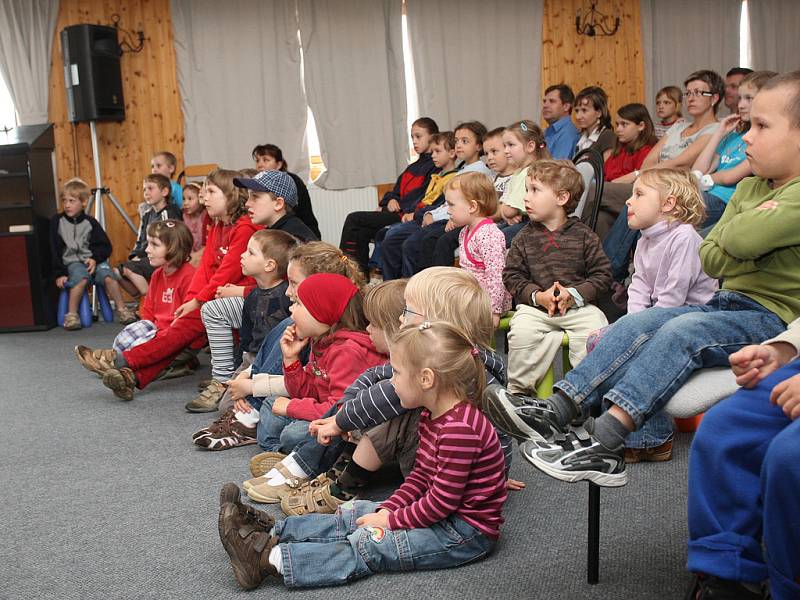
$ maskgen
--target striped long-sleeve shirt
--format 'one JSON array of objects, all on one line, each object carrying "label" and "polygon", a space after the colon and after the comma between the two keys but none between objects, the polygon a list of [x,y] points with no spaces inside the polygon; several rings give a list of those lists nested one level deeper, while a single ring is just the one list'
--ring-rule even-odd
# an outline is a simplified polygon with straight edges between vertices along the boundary
[{"label": "striped long-sleeve shirt", "polygon": [[[407,409],[403,408],[390,380],[393,374],[392,366],[388,363],[368,369],[363,373],[346,389],[340,402],[341,408],[336,415],[336,423],[341,430],[346,432],[366,429],[373,427],[405,413]],[[505,386],[507,382],[505,366],[501,358],[491,350],[479,349],[480,355],[486,368],[487,385],[495,383]],[[497,433],[505,458],[508,469],[512,461],[512,438],[497,428]]]},{"label": "striped long-sleeve shirt", "polygon": [[502,521],[502,508],[507,497],[503,455],[492,425],[478,408],[463,401],[436,419],[431,419],[429,410],[422,410],[419,425],[419,446],[413,471],[389,499],[382,503],[381,508],[391,511],[388,521],[391,529],[427,528],[453,513],[492,539],[497,539]]}]

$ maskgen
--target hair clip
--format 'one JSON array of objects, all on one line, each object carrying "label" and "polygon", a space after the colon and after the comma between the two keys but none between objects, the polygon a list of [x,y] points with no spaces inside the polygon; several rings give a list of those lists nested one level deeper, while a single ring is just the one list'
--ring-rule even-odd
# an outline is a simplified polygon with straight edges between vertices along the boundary
[{"label": "hair clip", "polygon": [[344,263],[345,263],[348,261],[348,257],[346,254],[342,254],[340,257],[340,261]]},{"label": "hair clip", "polygon": [[474,357],[478,357],[479,355],[479,351],[477,347],[478,346],[473,346],[471,351],[471,355]]},{"label": "hair clip", "polygon": [[525,132],[527,132],[530,130],[524,122],[520,122],[520,129]]},{"label": "hair clip", "polygon": [[176,224],[174,221],[166,220],[168,221],[164,221],[164,225],[169,228],[173,228],[177,225]]},{"label": "hair clip", "polygon": [[431,328],[431,322],[429,321],[425,321],[418,326],[418,330],[421,332]]},{"label": "hair clip", "polygon": [[539,146],[540,149],[542,149],[546,148],[546,142],[542,142]]}]

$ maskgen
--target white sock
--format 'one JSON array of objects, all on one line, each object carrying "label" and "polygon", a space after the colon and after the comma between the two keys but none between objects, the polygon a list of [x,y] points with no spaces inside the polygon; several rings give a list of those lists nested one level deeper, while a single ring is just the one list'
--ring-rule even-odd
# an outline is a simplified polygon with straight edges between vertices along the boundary
[{"label": "white sock", "polygon": [[289,471],[293,475],[300,478],[307,478],[308,474],[301,468],[294,458],[295,454],[296,453],[292,452],[285,458],[281,462]]},{"label": "white sock", "polygon": [[235,418],[244,425],[248,427],[252,427],[258,423],[260,416],[259,412],[252,408],[249,412],[235,412]]},{"label": "white sock", "polygon": [[285,478],[277,469],[273,468],[263,476],[267,478],[267,485],[277,486],[282,484],[286,482]]},{"label": "white sock", "polygon": [[278,544],[271,549],[268,559],[269,563],[274,566],[277,570],[279,574],[283,575],[283,570],[282,553]]}]

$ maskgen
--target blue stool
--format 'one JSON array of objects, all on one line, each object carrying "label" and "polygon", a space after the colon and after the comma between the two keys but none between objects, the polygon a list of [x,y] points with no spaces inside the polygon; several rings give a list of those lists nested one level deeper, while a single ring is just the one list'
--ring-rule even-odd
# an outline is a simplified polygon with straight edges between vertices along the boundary
[{"label": "blue stool", "polygon": [[[109,322],[113,322],[114,318],[113,310],[108,299],[107,295],[103,286],[95,285],[94,288],[104,321]],[[78,313],[82,327],[87,328],[91,326],[93,321],[93,317],[87,289],[84,293],[80,301]],[[63,327],[64,318],[68,310],[69,288],[65,288],[60,292],[57,313],[57,321],[58,325]]]}]

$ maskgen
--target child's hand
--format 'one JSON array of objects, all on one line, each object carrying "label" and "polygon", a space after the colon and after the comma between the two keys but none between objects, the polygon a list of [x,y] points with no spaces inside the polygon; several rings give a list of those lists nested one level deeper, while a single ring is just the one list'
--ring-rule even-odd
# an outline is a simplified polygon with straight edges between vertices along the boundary
[{"label": "child's hand", "polygon": [[773,210],[778,208],[779,204],[778,200],[767,200],[757,207],[755,210],[763,211],[766,210]]},{"label": "child's hand", "polygon": [[401,221],[402,223],[406,223],[414,220],[414,214],[412,213],[407,213],[402,216]]},{"label": "child's hand", "polygon": [[94,273],[96,269],[96,262],[93,258],[89,258],[84,261],[84,263],[87,268],[87,270],[90,275]]},{"label": "child's hand", "polygon": [[519,224],[522,220],[522,215],[518,213],[518,214],[515,215],[511,217],[503,217],[504,221],[509,225]]},{"label": "child's hand", "polygon": [[277,397],[274,401],[272,407],[272,414],[279,416],[288,416],[287,413],[288,406],[290,402],[290,399],[286,397]]},{"label": "child's hand", "polygon": [[449,232],[456,228],[456,226],[452,220],[448,220],[445,226],[444,232]]},{"label": "child's hand", "polygon": [[509,478],[506,481],[506,489],[516,491],[523,490],[526,486],[524,482]]},{"label": "child's hand", "polygon": [[800,417],[800,375],[796,375],[783,381],[775,386],[770,395],[770,401],[782,408],[784,413],[789,419],[794,420]]},{"label": "child's hand", "polygon": [[390,512],[385,509],[380,509],[375,513],[370,513],[362,516],[357,519],[356,523],[358,527],[374,527],[389,528],[388,519]]},{"label": "child's hand", "polygon": [[388,203],[386,208],[390,212],[400,212],[401,209],[399,203],[396,199],[391,199]]},{"label": "child's hand", "polygon": [[[760,381],[779,368],[793,356],[794,349],[791,345],[782,343],[761,345],[749,345],[730,355],[729,360],[738,385],[745,388],[752,388]],[[784,360],[781,354],[785,352],[790,356]],[[784,350],[779,346],[785,346],[792,350]]]},{"label": "child's hand", "polygon": [[556,283],[547,290],[540,291],[535,294],[536,303],[547,311],[549,316],[553,316],[558,309],[558,299],[554,294],[556,287]]},{"label": "child's hand", "polygon": [[223,286],[218,287],[215,294],[215,298],[243,297],[245,288],[244,286],[239,286],[228,283]]},{"label": "child's hand", "polygon": [[59,276],[61,277],[56,278],[55,283],[56,286],[60,289],[64,289],[66,284],[68,280],[68,276]]},{"label": "child's hand", "polygon": [[240,398],[235,400],[233,406],[234,411],[238,413],[249,413],[253,410],[251,406],[248,401],[244,398]]},{"label": "child's hand", "polygon": [[433,216],[431,212],[426,212],[423,217],[421,226],[424,227],[428,226],[434,222]]},{"label": "child's hand", "polygon": [[558,311],[561,316],[564,316],[569,309],[575,305],[575,300],[571,293],[557,282],[554,285],[559,292],[557,297],[558,307]]},{"label": "child's hand", "polygon": [[192,299],[179,306],[174,315],[173,323],[180,318],[194,311],[199,310],[200,306],[201,306],[199,301],[195,299]]},{"label": "child's hand", "polygon": [[280,345],[285,364],[291,364],[299,359],[300,352],[308,343],[309,339],[301,339],[297,337],[296,329],[296,325],[292,324],[286,328],[280,341]]},{"label": "child's hand", "polygon": [[237,378],[224,382],[229,388],[231,392],[231,396],[233,400],[245,399],[248,395],[252,395],[253,389],[253,379],[239,379]]},{"label": "child's hand", "polygon": [[337,424],[334,416],[316,420],[311,423],[309,428],[309,432],[316,437],[318,442],[322,445],[329,445],[332,438],[343,434],[342,430]]}]

